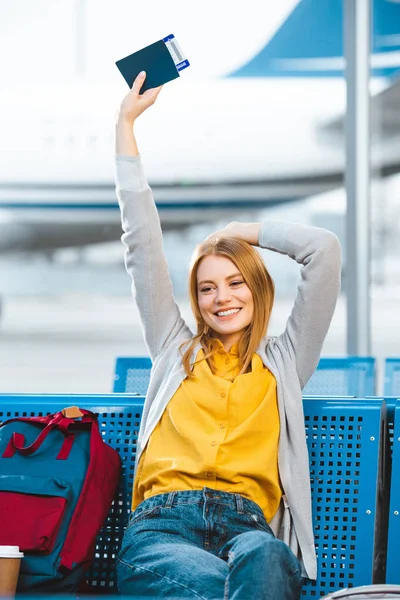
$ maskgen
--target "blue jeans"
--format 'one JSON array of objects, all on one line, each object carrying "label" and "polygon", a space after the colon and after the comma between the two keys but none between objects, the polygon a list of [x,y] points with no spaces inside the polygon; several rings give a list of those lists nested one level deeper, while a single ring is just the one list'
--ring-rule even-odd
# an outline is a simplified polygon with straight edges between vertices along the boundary
[{"label": "blue jeans", "polygon": [[152,598],[218,600],[299,600],[302,584],[300,564],[288,546],[276,538],[267,523],[260,507],[255,503],[237,494],[222,492],[205,487],[201,490],[180,491],[156,495],[142,502],[132,514],[122,542],[122,546],[117,559],[117,580],[119,592],[139,600]]}]

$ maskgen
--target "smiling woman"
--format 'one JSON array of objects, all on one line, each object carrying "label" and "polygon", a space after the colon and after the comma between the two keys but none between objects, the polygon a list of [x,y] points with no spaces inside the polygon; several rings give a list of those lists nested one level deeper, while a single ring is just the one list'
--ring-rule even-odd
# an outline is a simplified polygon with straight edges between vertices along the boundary
[{"label": "smiling woman", "polygon": [[228,353],[236,342],[243,362],[239,375],[246,372],[261,339],[266,333],[274,298],[274,285],[262,259],[253,247],[245,240],[258,238],[260,226],[258,223],[231,223],[223,230],[218,232],[213,236],[209,236],[206,241],[198,245],[192,259],[189,278],[189,291],[192,310],[196,320],[198,333],[191,341],[183,356],[183,364],[188,377],[193,377],[190,367],[190,356],[197,343],[201,343],[206,353],[204,357],[209,363],[211,370],[215,373],[212,358],[215,353],[215,344],[213,350],[213,339],[219,339]]},{"label": "smiling woman", "polygon": [[[117,579],[120,593],[137,597],[168,598],[299,600],[304,577],[316,578],[316,560],[312,528],[309,471],[301,391],[317,366],[322,345],[332,317],[340,287],[340,247],[336,236],[324,229],[270,221],[259,223],[230,223],[225,229],[215,232],[195,248],[189,275],[190,300],[197,331],[191,331],[175,302],[162,242],[162,232],[153,196],[142,167],[133,127],[137,117],[157,100],[160,88],[139,93],[145,76],[138,77],[128,95],[123,99],[116,124],[116,184],[122,219],[127,271],[132,278],[147,346],[153,364],[137,445],[131,520],[117,558]],[[302,266],[302,276],[292,313],[281,336],[270,338],[267,330],[274,299],[274,285],[256,246],[290,256]]]}]

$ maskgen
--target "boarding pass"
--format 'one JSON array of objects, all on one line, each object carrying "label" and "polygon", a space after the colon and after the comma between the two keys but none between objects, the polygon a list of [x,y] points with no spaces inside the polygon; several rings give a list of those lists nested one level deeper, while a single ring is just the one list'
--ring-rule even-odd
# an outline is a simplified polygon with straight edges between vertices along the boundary
[{"label": "boarding pass", "polygon": [[189,62],[185,57],[173,34],[171,34],[166,37],[162,39],[165,43],[168,50],[169,51],[174,62],[177,70],[180,71],[190,66]]}]

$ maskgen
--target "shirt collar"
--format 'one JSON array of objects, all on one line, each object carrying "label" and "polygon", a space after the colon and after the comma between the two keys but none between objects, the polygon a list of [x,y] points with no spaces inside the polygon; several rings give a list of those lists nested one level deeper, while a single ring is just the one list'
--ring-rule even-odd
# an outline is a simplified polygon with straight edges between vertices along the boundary
[{"label": "shirt collar", "polygon": [[222,340],[216,339],[218,338],[213,338],[211,341],[211,349],[212,351],[217,350],[219,353],[224,354],[228,354],[233,357],[238,357],[239,355],[239,344],[237,343],[233,344],[229,352],[226,351],[221,341]]}]

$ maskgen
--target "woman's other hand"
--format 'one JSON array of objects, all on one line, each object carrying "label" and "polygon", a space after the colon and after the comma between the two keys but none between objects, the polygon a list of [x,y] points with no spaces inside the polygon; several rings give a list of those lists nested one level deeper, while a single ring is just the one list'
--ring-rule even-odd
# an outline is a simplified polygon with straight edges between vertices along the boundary
[{"label": "woman's other hand", "polygon": [[146,90],[143,94],[140,94],[140,90],[145,82],[146,74],[143,70],[135,80],[129,93],[124,97],[119,110],[117,118],[122,119],[126,122],[132,125],[138,116],[144,112],[149,107],[154,104],[163,86]]},{"label": "woman's other hand", "polygon": [[260,223],[253,223],[231,222],[224,228],[213,233],[206,238],[206,241],[212,241],[217,240],[223,237],[232,237],[244,240],[245,241],[254,246],[259,246],[259,233],[261,225]]}]

